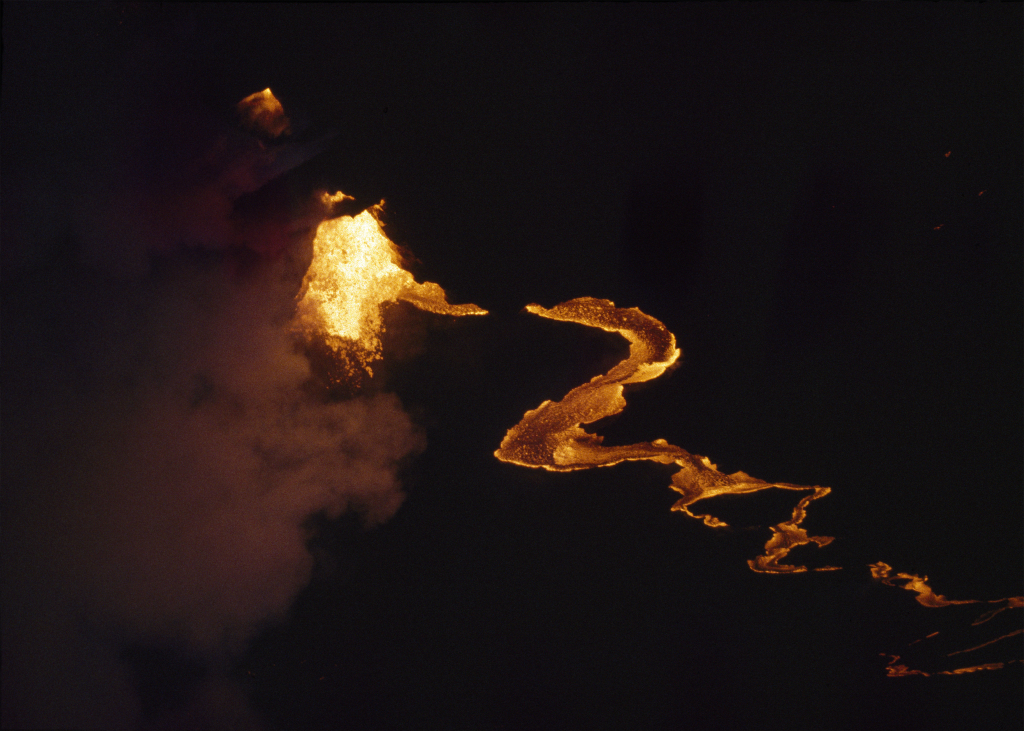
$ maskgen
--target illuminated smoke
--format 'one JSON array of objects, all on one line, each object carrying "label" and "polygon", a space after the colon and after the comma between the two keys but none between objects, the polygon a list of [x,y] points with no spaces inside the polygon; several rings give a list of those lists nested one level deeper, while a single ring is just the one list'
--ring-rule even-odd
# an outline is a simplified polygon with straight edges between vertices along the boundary
[{"label": "illuminated smoke", "polygon": [[[157,169],[149,173],[131,160],[80,201],[76,225],[77,257],[5,285],[4,535],[3,697],[5,727],[124,728],[144,726],[254,727],[260,723],[228,676],[230,663],[259,629],[282,618],[311,575],[309,518],[355,511],[368,526],[387,520],[402,504],[399,465],[425,442],[395,396],[375,389],[340,401],[316,381],[297,332],[316,315],[308,294],[299,320],[294,316],[305,273],[314,257],[314,237],[329,208],[322,199],[293,202],[274,188],[274,178],[316,150],[319,143],[261,141],[284,134],[288,122],[270,90],[246,99],[239,108],[249,133],[192,119],[178,107],[174,122],[196,121],[184,148],[159,149]],[[199,667],[179,699],[156,706],[137,691],[142,680],[139,654],[162,653],[166,667]],[[389,259],[388,280],[400,283],[396,295],[444,310],[444,294],[437,285],[418,285]],[[369,213],[324,223],[320,231],[335,231],[353,220],[381,231]],[[146,140],[162,139],[159,129],[133,130]],[[370,328],[382,326],[377,313],[361,323]],[[266,205],[246,206],[249,193]]]}]

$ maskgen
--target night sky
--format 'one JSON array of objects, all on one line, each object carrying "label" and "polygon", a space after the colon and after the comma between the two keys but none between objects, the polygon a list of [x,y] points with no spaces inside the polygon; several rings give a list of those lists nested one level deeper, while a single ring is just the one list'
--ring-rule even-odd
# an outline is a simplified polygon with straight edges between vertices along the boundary
[{"label": "night sky", "polygon": [[[969,625],[981,608],[923,609],[910,593],[871,580],[869,562],[924,576],[948,598],[992,600],[1024,594],[1024,318],[1022,12],[1020,4],[342,5],[3,4],[2,168],[3,724],[5,728],[487,729],[1016,728],[1022,724],[1022,637],[1004,640],[979,662],[1019,660],[1005,670],[954,677],[886,678],[886,658],[936,630],[948,649],[918,656],[934,670],[957,667],[941,656],[1021,627],[1020,609],[1003,613],[985,638]],[[796,503],[791,493],[717,498],[705,507],[735,527],[716,531],[671,510],[670,468],[645,461],[562,475],[500,463],[492,453],[523,413],[610,369],[626,352],[618,336],[522,312],[583,296],[604,297],[662,320],[683,350],[680,367],[628,393],[625,412],[596,427],[610,445],[661,439],[761,479],[833,488],[810,508],[805,527],[836,542],[792,554],[794,562],[843,570],[783,576],[753,574],[746,565]],[[486,318],[441,318],[401,304],[390,310],[382,364],[358,394],[323,389],[323,355],[295,349],[286,323],[305,267],[316,190],[345,191],[365,207],[386,199],[387,234],[407,251],[414,275],[491,312]],[[233,104],[270,86],[295,129],[287,143],[262,141],[239,128]]]}]

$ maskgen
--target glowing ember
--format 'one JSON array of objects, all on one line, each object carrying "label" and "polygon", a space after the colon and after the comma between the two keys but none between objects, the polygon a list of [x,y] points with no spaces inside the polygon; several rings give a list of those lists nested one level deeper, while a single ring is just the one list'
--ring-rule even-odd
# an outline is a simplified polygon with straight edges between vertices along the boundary
[{"label": "glowing ember", "polygon": [[236,106],[243,125],[253,131],[262,133],[272,138],[276,138],[290,131],[290,123],[280,102],[273,94],[269,88],[242,99]]},{"label": "glowing ember", "polygon": [[[321,337],[334,351],[346,353],[367,372],[373,374],[369,364],[380,357],[380,334],[384,329],[381,311],[384,305],[402,300],[432,313],[455,316],[487,314],[485,310],[471,304],[450,305],[441,287],[434,283],[417,283],[409,272],[402,268],[396,247],[383,232],[378,218],[380,206],[366,210],[355,216],[343,216],[323,221],[318,227],[313,244],[313,259],[305,276],[295,324],[308,338]],[[335,195],[324,194],[323,201],[327,205],[353,199],[338,191]]]},{"label": "glowing ember", "polygon": [[[765,482],[741,472],[725,475],[708,458],[694,455],[661,439],[625,446],[603,446],[603,437],[586,432],[580,427],[621,412],[627,404],[623,396],[624,385],[653,380],[681,356],[674,337],[661,322],[635,308],[618,308],[609,300],[578,298],[549,309],[531,303],[526,310],[545,318],[582,324],[622,335],[630,342],[630,355],[604,375],[574,389],[559,402],[544,401],[537,409],[526,412],[521,422],[509,430],[494,456],[505,462],[555,471],[566,471],[614,465],[623,461],[646,460],[677,465],[681,468],[672,478],[671,488],[684,495],[672,508],[704,521],[710,527],[723,527],[726,523],[709,515],[694,515],[688,507],[703,499],[719,495],[749,493],[776,487],[787,490],[813,491],[799,502],[790,520],[772,528],[773,535],[765,547],[766,553],[748,562],[753,571],[772,573],[806,572],[807,568],[779,563],[796,546],[812,543],[825,547],[833,538],[809,536],[800,526],[810,502],[831,492],[829,488]],[[838,567],[824,567],[816,570],[832,570]]]}]

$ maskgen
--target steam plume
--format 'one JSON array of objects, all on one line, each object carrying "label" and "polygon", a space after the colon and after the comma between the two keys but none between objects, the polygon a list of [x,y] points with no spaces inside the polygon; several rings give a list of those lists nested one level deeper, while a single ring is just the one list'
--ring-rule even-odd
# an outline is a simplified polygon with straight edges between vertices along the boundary
[{"label": "steam plume", "polygon": [[[148,121],[127,124],[124,137],[137,140],[136,151],[94,178],[67,218],[71,245],[50,264],[9,275],[4,287],[3,638],[3,721],[5,727],[248,727],[260,723],[222,670],[261,626],[281,618],[309,577],[313,560],[306,548],[310,516],[357,511],[369,525],[389,519],[403,500],[397,476],[400,460],[422,448],[423,439],[393,395],[377,392],[338,402],[311,385],[309,364],[290,332],[295,300],[312,251],[312,227],[324,213],[316,199],[296,205],[272,179],[316,150],[318,144],[272,143],[159,96]],[[154,700],[143,691],[145,658],[155,654],[180,682],[182,692]],[[261,196],[260,206],[245,206],[249,195]]]}]

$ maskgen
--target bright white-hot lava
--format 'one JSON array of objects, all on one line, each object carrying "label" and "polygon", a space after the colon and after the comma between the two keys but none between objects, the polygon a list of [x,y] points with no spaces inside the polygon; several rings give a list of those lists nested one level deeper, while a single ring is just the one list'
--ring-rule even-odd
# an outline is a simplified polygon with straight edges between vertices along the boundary
[{"label": "bright white-hot lava", "polygon": [[[313,244],[313,260],[306,274],[298,305],[296,325],[308,338],[321,337],[335,352],[345,352],[364,370],[372,375],[371,363],[379,358],[381,348],[380,333],[384,330],[382,307],[403,300],[432,313],[455,316],[487,314],[485,310],[471,304],[450,305],[441,287],[433,282],[417,283],[411,274],[403,268],[396,246],[383,232],[379,218],[381,207],[376,205],[354,216],[342,216],[323,221],[318,227]],[[323,195],[323,202],[328,205],[353,199],[341,192]]]}]

